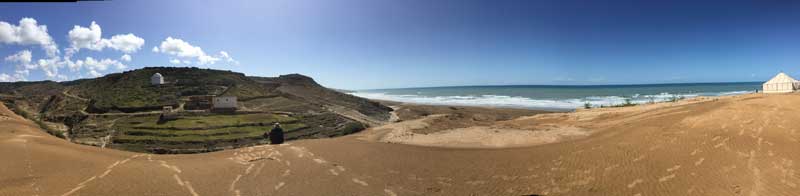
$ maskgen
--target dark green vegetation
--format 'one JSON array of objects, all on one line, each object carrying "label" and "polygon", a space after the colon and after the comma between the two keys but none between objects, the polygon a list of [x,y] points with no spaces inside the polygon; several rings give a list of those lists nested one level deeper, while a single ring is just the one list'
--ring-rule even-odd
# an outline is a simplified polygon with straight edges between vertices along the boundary
[{"label": "dark green vegetation", "polygon": [[[284,125],[286,140],[341,136],[362,130],[367,126],[365,118],[372,123],[388,120],[391,109],[379,103],[342,93],[323,87],[310,78],[299,74],[294,74],[277,77],[252,77],[236,72],[194,68],[145,68],[126,72],[111,74],[99,78],[62,82],[28,82],[0,83],[0,100],[19,114],[37,122],[50,133],[77,143],[144,152],[165,153],[194,153],[259,144],[267,141],[262,138],[263,133],[270,130],[276,121]],[[183,105],[188,101],[188,97],[197,95],[232,96],[238,97],[237,112],[223,114],[204,111],[193,111],[183,110]],[[176,111],[174,120],[158,121],[163,106],[172,106]],[[150,77],[156,73],[164,74],[166,85],[150,85]]]},{"label": "dark green vegetation", "polygon": [[250,144],[262,142],[264,133],[270,130],[275,122],[280,122],[288,136],[298,131],[308,128],[305,124],[301,123],[295,118],[281,115],[266,113],[256,114],[216,115],[203,115],[187,114],[180,118],[163,123],[158,123],[158,115],[136,116],[123,119],[116,122],[112,129],[118,132],[112,145],[121,148],[138,151],[145,151],[149,149],[172,153],[179,153],[183,151],[212,151],[232,147],[245,146]]}]

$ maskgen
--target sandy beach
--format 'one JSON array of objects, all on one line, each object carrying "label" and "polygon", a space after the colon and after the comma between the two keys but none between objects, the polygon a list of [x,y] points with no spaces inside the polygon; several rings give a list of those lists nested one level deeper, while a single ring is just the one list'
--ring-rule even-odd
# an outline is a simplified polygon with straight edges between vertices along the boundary
[{"label": "sandy beach", "polygon": [[793,106],[800,104],[800,94],[750,95],[693,99],[672,103],[662,103],[629,107],[582,110],[570,113],[542,113],[530,111],[459,107],[396,105],[399,121],[372,128],[357,134],[329,139],[302,140],[280,145],[257,146],[202,154],[176,155],[158,155],[134,153],[75,144],[48,135],[31,122],[17,116],[4,107],[0,107],[0,195],[324,195],[676,195],[800,195],[800,179],[795,173],[800,156],[793,150],[800,147],[800,133],[796,130],[800,117]]}]

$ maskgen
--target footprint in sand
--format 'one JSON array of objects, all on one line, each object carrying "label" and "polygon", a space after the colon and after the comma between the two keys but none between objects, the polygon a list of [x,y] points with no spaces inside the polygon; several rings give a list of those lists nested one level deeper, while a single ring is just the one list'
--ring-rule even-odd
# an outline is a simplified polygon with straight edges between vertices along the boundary
[{"label": "footprint in sand", "polygon": [[699,149],[695,149],[689,154],[692,156],[696,155],[699,151],[700,153],[700,150]]},{"label": "footprint in sand", "polygon": [[285,184],[285,182],[281,182],[277,184],[274,188],[276,191],[282,188]]},{"label": "footprint in sand", "polygon": [[645,158],[645,155],[642,155],[632,160],[632,162],[637,162]]},{"label": "footprint in sand", "polygon": [[681,168],[681,165],[676,165],[672,167],[665,170],[668,172],[671,172],[677,170]]},{"label": "footprint in sand", "polygon": [[287,169],[283,172],[282,177],[284,177],[289,176],[291,171],[290,169]]},{"label": "footprint in sand", "polygon": [[396,196],[398,195],[391,190],[389,189],[384,189],[384,191],[387,195],[388,196]]},{"label": "footprint in sand", "polygon": [[637,179],[635,180],[626,186],[629,188],[633,188],[638,184],[643,182],[643,180],[641,179]]},{"label": "footprint in sand", "polygon": [[365,182],[359,179],[355,178],[354,178],[351,180],[355,183],[359,184],[363,186],[367,186],[369,185]]},{"label": "footprint in sand", "polygon": [[695,166],[699,166],[700,165],[704,162],[705,158],[702,158],[698,159],[695,163],[694,162]]},{"label": "footprint in sand", "polygon": [[330,169],[328,170],[331,175],[338,176],[339,174],[336,170],[332,169]]},{"label": "footprint in sand", "polygon": [[672,175],[668,175],[660,178],[659,181],[659,182],[663,182],[671,180],[673,177],[674,179],[676,175],[674,174],[670,174]]},{"label": "footprint in sand", "polygon": [[328,162],[323,159],[317,158],[316,158],[314,159],[313,160],[313,161],[319,164],[323,164]]},{"label": "footprint in sand", "polygon": [[474,186],[477,185],[486,184],[486,181],[480,180],[475,180],[473,181],[468,181],[464,183]]},{"label": "footprint in sand", "polygon": [[607,172],[612,170],[620,166],[618,165],[620,164],[616,164],[605,168],[604,170]]}]

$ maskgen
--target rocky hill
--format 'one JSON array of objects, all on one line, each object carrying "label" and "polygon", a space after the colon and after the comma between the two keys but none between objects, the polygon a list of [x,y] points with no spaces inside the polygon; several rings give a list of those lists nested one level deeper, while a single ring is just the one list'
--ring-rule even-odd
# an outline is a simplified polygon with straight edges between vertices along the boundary
[{"label": "rocky hill", "polygon": [[[392,109],[373,101],[349,95],[321,86],[308,76],[293,74],[276,77],[255,77],[229,71],[193,68],[152,67],[107,75],[103,77],[65,82],[28,82],[0,83],[0,99],[17,113],[37,122],[52,134],[77,143],[137,151],[164,153],[195,153],[251,145],[264,142],[261,135],[270,129],[273,123],[280,122],[285,125],[287,139],[321,138],[345,135],[388,120]],[[206,110],[191,110],[183,107],[195,96],[235,96],[238,100],[236,112],[217,113]],[[151,85],[149,79],[156,72],[165,76],[165,85]],[[174,118],[166,121],[161,117],[164,106],[174,107]]]}]

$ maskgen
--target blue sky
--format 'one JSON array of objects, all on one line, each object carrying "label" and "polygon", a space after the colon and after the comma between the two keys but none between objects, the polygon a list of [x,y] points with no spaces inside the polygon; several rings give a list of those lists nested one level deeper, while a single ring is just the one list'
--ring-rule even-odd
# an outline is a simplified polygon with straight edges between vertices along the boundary
[{"label": "blue sky", "polygon": [[[231,70],[259,76],[273,76],[290,73],[305,74],[330,87],[351,89],[467,85],[553,84],[615,84],[748,81],[764,81],[781,70],[800,77],[800,4],[789,1],[622,1],[538,0],[534,1],[410,0],[399,1],[379,0],[309,1],[299,0],[237,1],[189,1],[115,0],[107,2],[55,3],[1,3],[0,11],[0,32],[0,80],[70,80],[150,66],[192,66]],[[97,38],[91,29],[93,20],[102,33]],[[21,51],[29,51],[31,61],[27,64]],[[46,36],[41,35],[42,26],[46,26]]]}]

